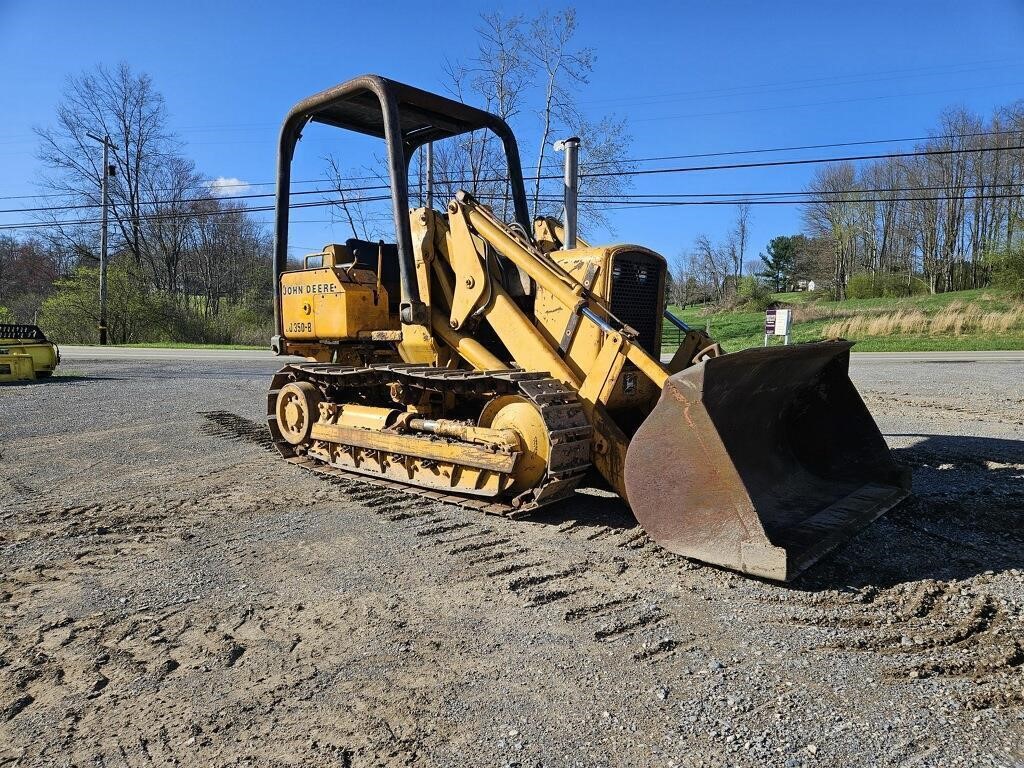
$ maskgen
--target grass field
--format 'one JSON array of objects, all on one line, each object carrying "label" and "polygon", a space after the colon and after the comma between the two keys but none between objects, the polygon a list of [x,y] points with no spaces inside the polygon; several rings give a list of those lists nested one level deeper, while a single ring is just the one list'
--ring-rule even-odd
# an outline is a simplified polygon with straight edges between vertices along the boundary
[{"label": "grass field", "polygon": [[[901,298],[860,299],[835,302],[817,293],[782,293],[775,296],[776,301],[795,310],[791,341],[798,342],[840,337],[856,341],[855,351],[918,351],[1015,350],[1024,349],[1024,303],[1015,300],[1006,292],[994,288]],[[753,311],[727,311],[715,313],[703,307],[672,308],[673,312],[691,326],[708,328],[712,336],[729,352],[763,344],[764,313]]]},{"label": "grass field", "polygon": [[[853,299],[841,302],[830,301],[823,293],[777,293],[774,298],[782,305],[794,308],[794,322],[790,341],[799,342],[842,337],[858,342],[854,351],[895,351],[1024,350],[1024,303],[997,289],[974,290],[901,298]],[[764,313],[756,311],[715,311],[705,306],[681,308],[673,306],[670,310],[692,327],[707,327],[711,335],[729,352],[763,344]],[[164,342],[123,345],[140,348],[170,348],[260,350],[270,346],[190,344]]]}]

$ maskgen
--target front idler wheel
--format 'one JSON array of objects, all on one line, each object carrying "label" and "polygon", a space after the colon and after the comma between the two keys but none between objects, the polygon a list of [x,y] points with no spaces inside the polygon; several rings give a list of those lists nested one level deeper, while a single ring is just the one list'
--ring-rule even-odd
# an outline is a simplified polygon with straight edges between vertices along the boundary
[{"label": "front idler wheel", "polygon": [[312,383],[302,381],[285,384],[279,392],[276,405],[276,416],[277,424],[283,438],[292,445],[301,445],[309,439],[313,425],[319,417],[319,406],[322,398],[319,391]]}]

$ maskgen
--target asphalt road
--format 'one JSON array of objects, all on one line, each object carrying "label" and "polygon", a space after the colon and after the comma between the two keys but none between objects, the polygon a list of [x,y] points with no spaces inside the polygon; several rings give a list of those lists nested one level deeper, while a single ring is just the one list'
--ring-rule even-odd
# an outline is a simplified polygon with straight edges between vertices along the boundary
[{"label": "asphalt road", "polygon": [[280,359],[269,350],[185,348],[149,348],[60,345],[60,353],[62,361],[81,360],[95,360],[99,361],[112,359],[135,360],[185,361],[189,360],[210,361],[268,361]]},{"label": "asphalt road", "polygon": [[[292,359],[276,357],[270,350],[199,349],[187,348],[149,348],[78,346],[60,346],[62,360],[104,360],[109,359],[140,360],[158,360],[245,361],[265,361]],[[998,362],[1003,363],[1024,362],[1024,351],[962,351],[958,352],[935,352],[853,353],[853,363],[874,362]]]}]

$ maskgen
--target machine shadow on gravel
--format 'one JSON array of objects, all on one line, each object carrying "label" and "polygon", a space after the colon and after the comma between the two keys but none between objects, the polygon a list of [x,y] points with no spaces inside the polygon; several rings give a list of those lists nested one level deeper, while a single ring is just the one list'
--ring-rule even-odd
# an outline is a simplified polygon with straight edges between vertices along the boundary
[{"label": "machine shadow on gravel", "polygon": [[580,488],[575,496],[557,505],[542,508],[524,518],[530,522],[558,527],[570,523],[576,529],[592,528],[610,528],[618,532],[638,527],[638,522],[626,503],[609,492],[586,488]]},{"label": "machine shadow on gravel", "polygon": [[51,387],[62,384],[67,385],[74,385],[100,381],[125,381],[123,377],[109,376],[103,376],[91,374],[69,373],[60,372],[44,378],[30,380],[6,382],[0,383],[0,391],[24,388],[40,388]]},{"label": "machine shadow on gravel", "polygon": [[921,441],[908,448],[893,450],[898,461],[910,467],[914,474],[914,495],[861,533],[845,547],[794,582],[794,588],[811,591],[870,587],[887,588],[901,583],[928,580],[963,580],[984,574],[1024,568],[1024,441],[968,436],[930,435],[893,435],[899,437],[920,437]]}]

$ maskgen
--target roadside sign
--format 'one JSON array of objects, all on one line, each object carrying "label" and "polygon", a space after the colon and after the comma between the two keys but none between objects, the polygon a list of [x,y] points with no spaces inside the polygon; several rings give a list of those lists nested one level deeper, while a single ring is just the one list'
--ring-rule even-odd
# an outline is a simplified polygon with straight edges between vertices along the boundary
[{"label": "roadside sign", "polygon": [[765,331],[766,335],[784,336],[788,335],[791,319],[791,309],[770,309],[766,311],[765,322]]},{"label": "roadside sign", "polygon": [[788,309],[768,309],[765,314],[764,333],[764,345],[767,346],[769,338],[773,336],[780,336],[784,337],[784,343],[788,345],[790,330],[792,310]]}]

